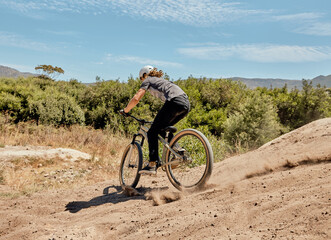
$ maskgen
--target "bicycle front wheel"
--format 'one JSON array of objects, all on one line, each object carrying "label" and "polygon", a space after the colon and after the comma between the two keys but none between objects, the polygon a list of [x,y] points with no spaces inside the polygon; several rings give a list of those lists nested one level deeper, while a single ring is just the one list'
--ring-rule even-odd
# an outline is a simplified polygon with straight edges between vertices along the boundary
[{"label": "bicycle front wheel", "polygon": [[139,172],[142,168],[143,156],[140,144],[137,142],[128,145],[124,151],[121,162],[120,166],[119,177],[120,183],[123,189],[125,189],[125,187],[130,187],[135,188],[139,182],[140,176]]},{"label": "bicycle front wheel", "polygon": [[170,147],[180,154],[182,158],[178,158],[169,150],[167,150],[166,157],[166,164],[167,162],[166,171],[167,175],[171,183],[179,190],[195,190],[203,187],[211,175],[213,166],[213,153],[212,148],[208,140],[200,131],[193,129],[185,129],[176,134],[170,143]]}]

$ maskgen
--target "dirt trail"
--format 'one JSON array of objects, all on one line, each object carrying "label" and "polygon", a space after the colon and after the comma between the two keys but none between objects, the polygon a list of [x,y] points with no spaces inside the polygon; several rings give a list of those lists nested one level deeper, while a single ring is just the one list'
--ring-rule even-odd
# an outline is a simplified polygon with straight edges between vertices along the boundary
[{"label": "dirt trail", "polygon": [[227,159],[215,165],[207,190],[191,194],[180,193],[172,187],[163,172],[159,172],[157,177],[142,177],[138,190],[143,195],[127,197],[120,191],[117,179],[78,189],[40,193],[11,200],[0,200],[0,239],[172,239],[331,239],[331,118],[316,121],[281,137],[252,152]]}]

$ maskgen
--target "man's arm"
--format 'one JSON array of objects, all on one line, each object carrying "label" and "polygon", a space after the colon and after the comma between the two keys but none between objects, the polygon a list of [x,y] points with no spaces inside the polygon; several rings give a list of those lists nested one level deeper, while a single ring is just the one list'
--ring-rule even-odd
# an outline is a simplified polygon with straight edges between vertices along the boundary
[{"label": "man's arm", "polygon": [[144,95],[146,91],[147,90],[141,89],[138,90],[138,91],[133,97],[128,104],[126,108],[124,108],[124,112],[127,113],[134,107],[135,107]]}]

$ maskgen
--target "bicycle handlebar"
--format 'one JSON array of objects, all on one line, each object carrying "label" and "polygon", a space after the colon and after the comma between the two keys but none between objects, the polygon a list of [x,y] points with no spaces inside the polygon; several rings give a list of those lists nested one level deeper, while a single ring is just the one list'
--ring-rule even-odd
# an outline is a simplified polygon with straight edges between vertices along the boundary
[{"label": "bicycle handlebar", "polygon": [[147,121],[143,119],[140,119],[134,116],[129,113],[123,113],[125,114],[119,113],[126,117],[130,117],[134,119],[143,125],[147,123],[153,124],[152,123],[154,122],[150,121]]}]

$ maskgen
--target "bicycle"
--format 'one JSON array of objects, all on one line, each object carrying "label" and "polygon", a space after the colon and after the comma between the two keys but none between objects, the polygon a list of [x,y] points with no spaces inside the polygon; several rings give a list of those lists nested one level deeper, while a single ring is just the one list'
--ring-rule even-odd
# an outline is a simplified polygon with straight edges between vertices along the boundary
[{"label": "bicycle", "polygon": [[[177,128],[173,126],[169,126],[162,130],[166,133],[164,139],[160,134],[158,137],[159,142],[161,142],[163,146],[162,158],[161,159],[160,166],[166,173],[168,178],[173,186],[180,190],[194,190],[202,188],[208,180],[211,175],[213,167],[213,153],[212,148],[207,138],[200,131],[193,129],[186,129],[182,130],[175,135],[172,140],[168,144],[168,137],[170,132],[174,133],[177,132]],[[131,142],[124,151],[121,161],[119,175],[120,182],[123,189],[127,187],[135,188],[139,181],[141,174],[138,173],[142,169],[143,161],[143,155],[142,148],[144,143],[147,138],[147,133],[149,129],[148,125],[152,124],[152,122],[137,118],[129,113],[125,115],[134,119],[139,123],[138,132],[134,134]]]}]

